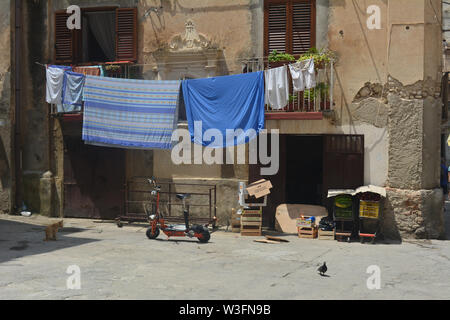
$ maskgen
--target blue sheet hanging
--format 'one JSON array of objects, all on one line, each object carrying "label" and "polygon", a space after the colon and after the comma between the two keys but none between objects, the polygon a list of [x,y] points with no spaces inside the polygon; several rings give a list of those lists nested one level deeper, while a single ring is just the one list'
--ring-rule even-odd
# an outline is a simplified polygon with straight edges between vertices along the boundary
[{"label": "blue sheet hanging", "polygon": [[[203,79],[186,80],[182,82],[182,87],[190,134],[194,143],[214,148],[220,148],[248,143],[251,139],[255,138],[264,127],[265,118],[264,101],[264,72],[256,72],[252,73]],[[216,129],[222,134],[222,141],[215,140],[209,141],[205,140],[203,134],[210,129]],[[227,130],[238,130],[243,130],[235,137],[227,136]],[[201,122],[201,128],[197,125]],[[250,136],[245,135],[250,132]]]}]

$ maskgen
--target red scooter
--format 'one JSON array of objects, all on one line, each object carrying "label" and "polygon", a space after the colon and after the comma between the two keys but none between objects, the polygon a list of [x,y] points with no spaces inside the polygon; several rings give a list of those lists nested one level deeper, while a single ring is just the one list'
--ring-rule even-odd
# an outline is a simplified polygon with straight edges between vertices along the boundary
[{"label": "red scooter", "polygon": [[160,210],[160,195],[161,187],[157,185],[156,180],[153,178],[147,181],[153,186],[152,195],[156,197],[156,205],[153,206],[153,213],[148,214],[150,226],[146,234],[149,239],[156,239],[159,235],[161,230],[166,234],[168,238],[175,237],[182,237],[197,238],[202,243],[207,243],[210,239],[210,233],[207,227],[200,225],[194,225],[190,226],[189,221],[189,205],[185,203],[190,198],[190,194],[177,194],[177,198],[183,202],[183,209],[185,224],[183,225],[166,225],[164,217]]}]

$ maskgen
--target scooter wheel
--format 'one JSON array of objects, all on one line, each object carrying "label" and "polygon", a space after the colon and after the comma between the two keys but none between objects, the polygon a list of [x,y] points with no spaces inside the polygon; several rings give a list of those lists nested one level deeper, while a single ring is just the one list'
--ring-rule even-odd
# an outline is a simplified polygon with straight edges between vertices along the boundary
[{"label": "scooter wheel", "polygon": [[149,228],[146,233],[147,237],[152,240],[156,239],[159,236],[160,232],[159,228],[156,228],[155,233],[152,232],[152,228]]},{"label": "scooter wheel", "polygon": [[207,230],[205,230],[201,233],[202,237],[203,238],[198,238],[198,240],[202,243],[207,243],[210,239],[210,232]]}]

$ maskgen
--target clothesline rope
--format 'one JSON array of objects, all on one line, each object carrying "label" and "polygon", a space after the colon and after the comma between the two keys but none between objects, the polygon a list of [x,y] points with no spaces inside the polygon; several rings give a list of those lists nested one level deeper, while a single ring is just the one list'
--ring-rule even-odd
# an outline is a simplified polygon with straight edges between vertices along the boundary
[{"label": "clothesline rope", "polygon": [[[262,57],[254,57],[244,58],[228,59],[198,60],[191,60],[183,62],[160,62],[148,63],[142,64],[143,63],[129,64],[134,67],[145,66],[151,66],[155,67],[160,66],[183,65],[189,65],[197,63],[205,63],[206,60],[208,63],[215,62],[224,62],[228,61],[228,62],[232,61],[244,64],[249,64],[268,63],[273,61],[269,61],[268,56]],[[46,68],[46,65],[38,62],[35,63]],[[295,64],[298,60],[287,63],[290,64]],[[271,69],[270,67],[267,69]],[[272,62],[275,63],[277,62]],[[88,67],[90,66],[85,66]]]}]

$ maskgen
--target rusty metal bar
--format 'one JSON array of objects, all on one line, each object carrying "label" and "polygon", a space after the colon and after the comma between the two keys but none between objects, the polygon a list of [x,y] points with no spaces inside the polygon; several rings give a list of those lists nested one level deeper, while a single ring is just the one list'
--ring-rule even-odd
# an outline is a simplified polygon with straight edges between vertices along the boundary
[{"label": "rusty metal bar", "polygon": [[211,208],[212,204],[212,189],[209,189],[209,216],[211,220],[212,216],[212,206]]},{"label": "rusty metal bar", "polygon": [[214,216],[217,217],[217,186],[214,186]]}]

